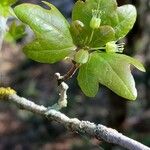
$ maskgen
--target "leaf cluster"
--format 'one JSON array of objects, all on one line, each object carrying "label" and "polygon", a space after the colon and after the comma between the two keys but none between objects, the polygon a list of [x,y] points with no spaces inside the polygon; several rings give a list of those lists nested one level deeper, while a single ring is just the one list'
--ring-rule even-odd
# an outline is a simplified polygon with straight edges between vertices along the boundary
[{"label": "leaf cluster", "polygon": [[39,62],[44,63],[54,63],[62,60],[67,57],[74,61],[79,65],[78,82],[82,90],[86,95],[90,97],[94,97],[97,93],[99,88],[99,83],[107,87],[119,95],[127,99],[135,100],[137,96],[137,92],[135,86],[135,82],[130,70],[130,65],[133,65],[141,71],[145,71],[143,65],[138,61],[128,56],[121,54],[123,50],[123,45],[117,45],[116,42],[125,37],[132,28],[136,20],[137,13],[135,7],[131,5],[125,5],[118,8],[116,0],[86,0],[84,3],[82,0],[78,0],[75,4],[73,9],[72,16],[72,22],[69,24],[62,14],[59,11],[56,7],[49,3],[43,2],[50,9],[45,9],[37,5],[26,3],[22,4],[14,8],[15,13],[20,20],[26,24],[29,25],[35,34],[35,39],[30,43],[25,46],[23,50],[27,57]]}]

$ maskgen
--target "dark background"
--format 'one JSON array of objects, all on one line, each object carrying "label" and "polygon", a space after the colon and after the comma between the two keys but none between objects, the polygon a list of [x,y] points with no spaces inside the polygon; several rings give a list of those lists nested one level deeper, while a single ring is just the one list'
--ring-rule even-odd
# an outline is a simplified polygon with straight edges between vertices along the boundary
[{"label": "dark background", "polygon": [[[149,146],[150,146],[150,0],[118,0],[119,5],[127,4],[130,3],[136,6],[138,13],[138,17],[135,26],[125,39],[124,38],[126,44],[125,53],[136,58],[137,58],[143,62],[147,71],[146,73],[142,73],[137,70],[132,71],[135,78],[138,92],[138,97],[136,101],[128,101],[116,95],[105,87],[101,88],[101,92],[98,93],[96,97],[92,99],[84,96],[77,84],[76,75],[67,82],[69,85],[68,98],[69,104],[68,108],[61,110],[70,117],[76,117],[83,120],[88,120],[96,123],[100,123],[116,129],[124,134],[141,142]],[[87,137],[80,133],[73,133],[68,131],[62,126],[54,122],[28,112],[18,109],[15,105],[2,102],[0,104],[0,150],[42,150],[96,150],[100,149],[111,150],[123,150],[123,148],[118,147],[115,145],[108,144],[102,141],[100,142],[94,139]],[[63,74],[70,68],[70,64],[63,62],[51,65],[38,63],[30,60],[25,57],[21,50],[24,43],[31,40],[32,35],[31,33],[16,44],[4,43],[0,56],[1,63],[0,66],[0,86],[10,86],[17,90],[19,95],[29,98],[35,102],[46,106],[50,106],[56,102],[58,97],[56,81],[54,77],[54,72],[59,72]],[[61,12],[70,20],[72,7],[74,2],[71,0],[48,0],[58,7]],[[35,3],[42,5],[41,1],[35,0],[20,0],[18,3],[28,2]]]}]

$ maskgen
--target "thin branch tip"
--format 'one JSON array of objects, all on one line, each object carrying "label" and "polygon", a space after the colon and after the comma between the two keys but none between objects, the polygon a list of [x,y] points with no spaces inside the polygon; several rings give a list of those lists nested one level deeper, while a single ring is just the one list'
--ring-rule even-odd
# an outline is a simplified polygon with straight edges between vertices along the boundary
[{"label": "thin branch tip", "polygon": [[67,99],[67,91],[69,87],[63,80],[64,76],[61,76],[60,73],[55,73],[55,78],[57,79],[58,83],[59,98],[58,102],[51,107],[49,108],[55,108],[53,109],[60,110],[62,108],[67,107],[67,102],[68,104]]}]

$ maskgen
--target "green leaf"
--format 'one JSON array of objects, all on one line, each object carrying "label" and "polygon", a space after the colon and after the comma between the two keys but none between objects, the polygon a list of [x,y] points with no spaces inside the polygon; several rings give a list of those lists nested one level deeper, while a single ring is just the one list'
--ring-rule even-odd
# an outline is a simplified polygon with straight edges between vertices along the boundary
[{"label": "green leaf", "polygon": [[[22,4],[16,7],[15,8],[14,10],[18,18],[23,22],[29,25],[36,35],[36,41],[35,41],[24,48],[24,51],[26,55],[30,58],[39,62],[49,63],[53,63],[57,61],[61,60],[64,58],[76,48],[73,42],[69,28],[69,24],[68,23],[61,13],[60,13],[56,7],[51,4],[44,2],[49,8],[49,10],[43,8],[37,5],[31,4],[25,3],[27,4]],[[40,46],[40,50],[39,48],[38,46]]]},{"label": "green leaf", "polygon": [[[120,39],[126,36],[126,35],[132,28],[136,20],[137,13],[135,7],[131,5],[126,5],[119,7],[117,7],[117,3],[116,0],[86,0],[85,2],[81,1],[77,1],[75,5],[73,10],[72,17],[73,21],[78,20],[82,22],[85,26],[85,32],[83,32],[81,36],[85,41],[85,37],[89,37],[92,31],[91,30],[90,25],[89,25],[92,18],[92,10],[94,10],[98,8],[98,4],[100,4],[100,8],[101,14],[100,18],[101,20],[101,26],[107,25],[112,27],[113,29],[114,27],[115,37],[116,37],[115,41]],[[115,39],[111,40],[112,41]],[[111,13],[110,11],[111,9]],[[77,36],[76,38],[78,38]]]},{"label": "green leaf", "polygon": [[111,54],[113,57],[113,55],[117,58],[118,56],[118,59],[122,59],[122,60],[127,62],[128,63],[132,65],[141,71],[144,72],[146,71],[142,63],[138,60],[128,56],[127,55],[119,54],[116,55],[116,53]]},{"label": "green leaf", "polygon": [[9,16],[9,6],[2,6],[0,3],[0,16],[6,17]]},{"label": "green leaf", "polygon": [[112,41],[116,40],[115,39],[115,33],[114,29],[110,26],[100,26],[100,28],[95,30],[92,40],[89,45],[91,47],[99,47],[104,46],[107,42]]},{"label": "green leaf", "polygon": [[[100,28],[94,30],[93,37],[91,41],[92,42],[88,42],[90,41],[91,32],[93,31],[89,30],[88,30],[84,28],[81,29],[83,30],[80,30],[78,34],[72,34],[74,40],[77,45],[82,47],[87,46],[89,46],[93,48],[96,47],[100,47],[104,46],[107,42],[112,41],[116,40],[115,39],[115,33],[114,29],[110,26],[100,26]],[[76,33],[75,32],[72,27],[71,25],[71,29],[72,33]]]},{"label": "green leaf", "polygon": [[34,60],[38,62],[45,63],[54,63],[63,59],[71,53],[72,52],[70,51],[75,49],[74,45],[73,47],[67,46],[69,47],[63,46],[60,47],[58,43],[58,45],[52,44],[54,43],[50,44],[49,45],[49,40],[38,39],[34,41],[26,46],[25,46],[23,50],[27,57]]},{"label": "green leaf", "polygon": [[[115,26],[118,22],[118,17],[116,11],[117,7],[117,3],[116,0],[86,0],[85,2],[78,0],[80,1],[77,1],[73,9],[72,17],[73,21],[78,20],[79,20],[84,23],[86,27],[88,27],[90,26],[90,22],[92,18],[92,11],[93,9],[97,9],[98,8],[98,4],[100,4],[100,8],[99,9],[101,12],[101,25],[108,25]],[[110,12],[111,9],[111,14]]]},{"label": "green leaf", "polygon": [[137,91],[136,91],[134,79],[131,73],[130,68],[130,64],[132,64],[138,68],[139,69],[144,71],[144,69],[142,65],[136,60],[124,55],[113,53],[95,52],[93,53],[92,53],[88,63],[81,66],[78,77],[78,81],[81,88],[86,95],[92,97],[96,95],[97,88],[95,89],[94,90],[94,86],[100,83],[104,85],[113,91],[117,94],[127,99],[134,100],[136,99],[137,95]]},{"label": "green leaf", "polygon": [[9,16],[14,16],[14,13],[11,7],[9,7],[17,1],[18,0],[0,0],[0,16],[8,17]]},{"label": "green leaf", "polygon": [[6,6],[10,6],[16,2],[18,0],[1,0],[0,3],[1,5]]},{"label": "green leaf", "polygon": [[15,21],[10,25],[9,30],[6,34],[5,36],[5,40],[8,42],[16,42],[14,41],[21,39],[24,35],[25,37],[25,25],[21,24],[17,25]]},{"label": "green leaf", "polygon": [[[75,40],[77,45],[82,46],[86,46],[97,47],[104,46],[108,41],[112,41],[115,40],[115,32],[113,28],[110,26],[114,26],[117,25],[118,21],[118,18],[116,10],[117,8],[117,4],[115,0],[109,1],[108,3],[108,0],[86,0],[85,2],[81,1],[77,1],[74,7],[72,15],[72,20],[74,21],[78,20],[84,24],[84,28],[82,28],[82,32],[81,30],[78,35],[73,35],[74,40]],[[100,4],[101,18],[101,24],[100,28],[94,30],[92,41],[90,41],[91,33],[92,33],[92,29],[90,26],[90,22],[92,18],[92,11],[93,9],[97,9],[98,5],[99,4]],[[111,15],[109,12],[111,9]]]},{"label": "green leaf", "polygon": [[90,55],[89,61],[85,64],[80,67],[77,79],[78,79],[78,83],[80,87],[86,96],[93,97],[97,94],[99,87],[99,85],[97,77],[95,74],[95,72],[93,72],[94,67],[95,69],[96,64],[95,60],[93,63],[92,58],[92,56]]},{"label": "green leaf", "polygon": [[114,27],[116,34],[116,38],[119,39],[125,37],[127,34],[132,28],[136,20],[137,14],[136,8],[132,5],[123,5],[125,6],[118,7],[117,10],[119,21],[118,25]]},{"label": "green leaf", "polygon": [[6,18],[10,17],[11,16],[12,16],[16,17],[12,8],[11,7],[6,5],[7,6],[4,6],[0,4],[0,16],[2,16]]}]

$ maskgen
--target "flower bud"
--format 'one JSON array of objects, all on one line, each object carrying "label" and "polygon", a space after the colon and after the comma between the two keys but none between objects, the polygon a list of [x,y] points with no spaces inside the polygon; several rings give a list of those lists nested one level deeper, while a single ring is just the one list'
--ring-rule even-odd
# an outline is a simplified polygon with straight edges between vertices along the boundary
[{"label": "flower bud", "polygon": [[79,63],[80,64],[84,64],[88,61],[89,57],[89,52],[86,50],[82,49],[80,50],[75,54],[74,58],[75,62]]},{"label": "flower bud", "polygon": [[116,43],[113,41],[112,42],[108,42],[106,45],[106,52],[117,52],[118,48]]},{"label": "flower bud", "polygon": [[124,49],[124,43],[118,44],[115,43],[115,41],[112,41],[107,43],[105,49],[106,47],[106,52],[117,52],[122,53]]},{"label": "flower bud", "polygon": [[93,29],[98,29],[99,28],[101,23],[101,19],[94,16],[93,16],[90,22],[90,27]]}]

